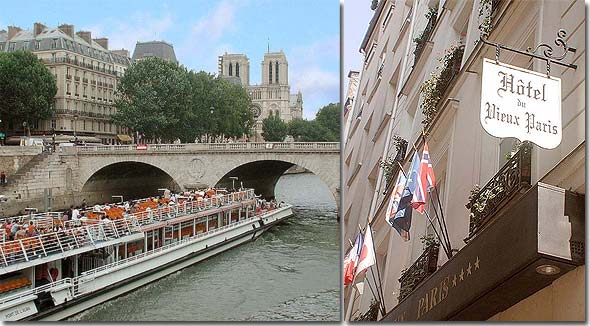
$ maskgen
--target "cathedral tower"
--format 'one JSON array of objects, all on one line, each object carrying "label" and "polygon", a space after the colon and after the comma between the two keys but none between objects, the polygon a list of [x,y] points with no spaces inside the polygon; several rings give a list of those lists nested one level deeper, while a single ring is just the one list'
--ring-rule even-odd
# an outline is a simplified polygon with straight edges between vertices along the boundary
[{"label": "cathedral tower", "polygon": [[247,56],[243,54],[230,54],[226,53],[218,57],[218,74],[223,77],[239,79],[242,85],[245,87],[249,86],[249,60]]}]

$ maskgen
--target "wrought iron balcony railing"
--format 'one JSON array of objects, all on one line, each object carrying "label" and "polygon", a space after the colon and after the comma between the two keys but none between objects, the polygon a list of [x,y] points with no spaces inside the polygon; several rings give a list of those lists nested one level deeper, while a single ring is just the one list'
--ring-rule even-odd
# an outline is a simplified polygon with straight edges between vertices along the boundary
[{"label": "wrought iron balcony railing", "polygon": [[400,302],[413,292],[418,285],[437,270],[437,266],[439,249],[439,243],[433,243],[426,247],[426,248],[422,254],[402,275],[399,280],[400,284],[400,293],[398,297],[399,302]]},{"label": "wrought iron balcony railing", "polygon": [[531,187],[531,157],[532,145],[528,142],[524,142],[519,149],[487,184],[474,195],[470,199],[466,206],[470,211],[470,215],[469,236],[464,240],[466,243],[476,236],[498,211],[512,199],[516,195],[523,192]]}]

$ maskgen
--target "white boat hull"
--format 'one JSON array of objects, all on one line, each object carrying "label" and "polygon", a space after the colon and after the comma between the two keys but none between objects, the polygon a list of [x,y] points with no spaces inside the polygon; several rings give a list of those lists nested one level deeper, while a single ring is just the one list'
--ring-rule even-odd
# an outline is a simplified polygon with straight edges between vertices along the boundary
[{"label": "white boat hull", "polygon": [[52,294],[54,301],[64,302],[50,309],[28,317],[27,319],[49,321],[62,320],[66,318],[121,295],[222,252],[255,239],[271,226],[292,215],[291,205],[271,211],[259,218],[222,232],[189,242],[144,258],[90,275],[78,286],[78,291],[84,294],[73,299],[69,289],[64,288],[63,293],[55,290]]}]

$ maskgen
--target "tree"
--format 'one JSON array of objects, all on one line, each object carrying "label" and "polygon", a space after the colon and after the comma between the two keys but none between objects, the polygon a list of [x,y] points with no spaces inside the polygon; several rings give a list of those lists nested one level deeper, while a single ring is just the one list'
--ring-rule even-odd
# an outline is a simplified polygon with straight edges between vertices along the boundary
[{"label": "tree", "polygon": [[120,97],[116,102],[118,112],[112,117],[113,121],[141,133],[148,138],[169,141],[179,139],[183,142],[193,142],[205,135],[212,136],[238,137],[248,133],[254,122],[253,116],[249,109],[251,101],[247,91],[240,85],[234,85],[223,79],[202,71],[198,72],[190,71],[176,63],[168,62],[158,58],[148,58],[135,63],[129,68],[121,79],[117,90]]},{"label": "tree", "polygon": [[340,109],[338,103],[332,103],[325,106],[319,110],[314,120],[293,119],[288,125],[288,134],[292,136],[296,141],[309,142],[316,142],[320,141],[331,142],[336,142],[340,140]]},{"label": "tree", "polygon": [[120,80],[117,88],[118,98],[115,102],[117,112],[111,119],[116,123],[126,126],[150,139],[161,139],[167,141],[173,141],[179,138],[185,141],[189,139],[186,133],[187,122],[190,117],[189,95],[191,91],[186,69],[176,63],[170,62],[155,57],[151,57],[136,62],[130,66]]},{"label": "tree", "polygon": [[281,120],[279,116],[272,116],[272,112],[268,117],[263,120],[263,128],[262,126],[263,131],[262,135],[266,141],[275,142],[279,142],[284,140],[287,135],[287,124]]},{"label": "tree", "polygon": [[217,78],[214,80],[213,103],[214,110],[213,119],[215,123],[215,128],[211,130],[214,135],[228,137],[239,137],[249,133],[254,123],[254,118],[253,114],[250,110],[251,104],[250,96],[244,87],[238,84],[234,84],[222,78]]},{"label": "tree", "polygon": [[320,125],[325,128],[325,134],[323,138],[327,141],[335,142],[340,141],[340,117],[341,111],[339,103],[330,103],[319,110],[316,115],[315,121]]},{"label": "tree", "polygon": [[47,67],[33,53],[26,51],[17,51],[9,53],[4,53],[0,52],[0,114],[6,121],[11,120],[21,122],[26,122],[28,127],[34,122],[41,119],[46,119],[52,116],[54,112],[54,98],[57,92],[56,80]]}]

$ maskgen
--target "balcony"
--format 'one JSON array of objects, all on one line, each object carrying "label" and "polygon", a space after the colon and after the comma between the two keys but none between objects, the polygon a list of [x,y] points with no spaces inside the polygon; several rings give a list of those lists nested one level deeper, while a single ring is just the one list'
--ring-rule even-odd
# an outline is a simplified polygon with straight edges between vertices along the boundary
[{"label": "balcony", "polygon": [[72,76],[68,74],[66,75],[66,79],[72,79]]},{"label": "balcony", "polygon": [[432,243],[427,246],[421,256],[415,261],[413,265],[406,270],[399,279],[400,285],[400,293],[398,298],[399,302],[403,301],[406,297],[412,293],[427,277],[436,272],[437,268],[438,255],[439,251],[439,243]]},{"label": "balcony", "polygon": [[92,80],[91,83],[92,85],[96,85],[96,81],[94,80]]},{"label": "balcony", "polygon": [[[479,321],[486,320],[537,292],[579,266],[585,265],[585,196],[554,186],[539,182],[530,188],[509,206],[495,212],[494,217],[478,235],[429,276],[424,271],[429,262],[422,262],[422,268],[416,268],[414,279],[424,278],[410,293],[383,317],[381,321]],[[542,273],[542,267],[553,264],[555,271],[550,274]]]},{"label": "balcony", "polygon": [[83,78],[83,83],[87,84],[88,82],[88,78]]},{"label": "balcony", "polygon": [[438,75],[432,75],[422,86],[422,91],[423,95],[422,102],[420,107],[424,116],[422,123],[426,129],[428,128],[438,115],[440,108],[440,103],[449,96],[447,96],[449,87],[458,75],[461,69],[461,63],[464,51],[464,45],[460,44],[452,46],[451,50],[446,50],[443,56],[443,65]]},{"label": "balcony", "polygon": [[80,77],[79,76],[75,76],[74,79],[76,81],[80,81]]},{"label": "balcony", "polygon": [[416,46],[414,52],[414,61],[413,66],[415,66],[419,59],[423,51],[427,41],[429,40],[432,33],[436,24],[437,18],[437,8],[430,8],[429,12],[425,15],[428,19],[427,23],[425,28],[419,36],[414,39]]},{"label": "balcony", "polygon": [[469,198],[466,208],[470,210],[469,236],[464,240],[466,243],[473,239],[499,211],[511,200],[517,196],[527,191],[531,186],[531,155],[532,145],[528,142],[524,142],[519,149],[487,184]]}]

